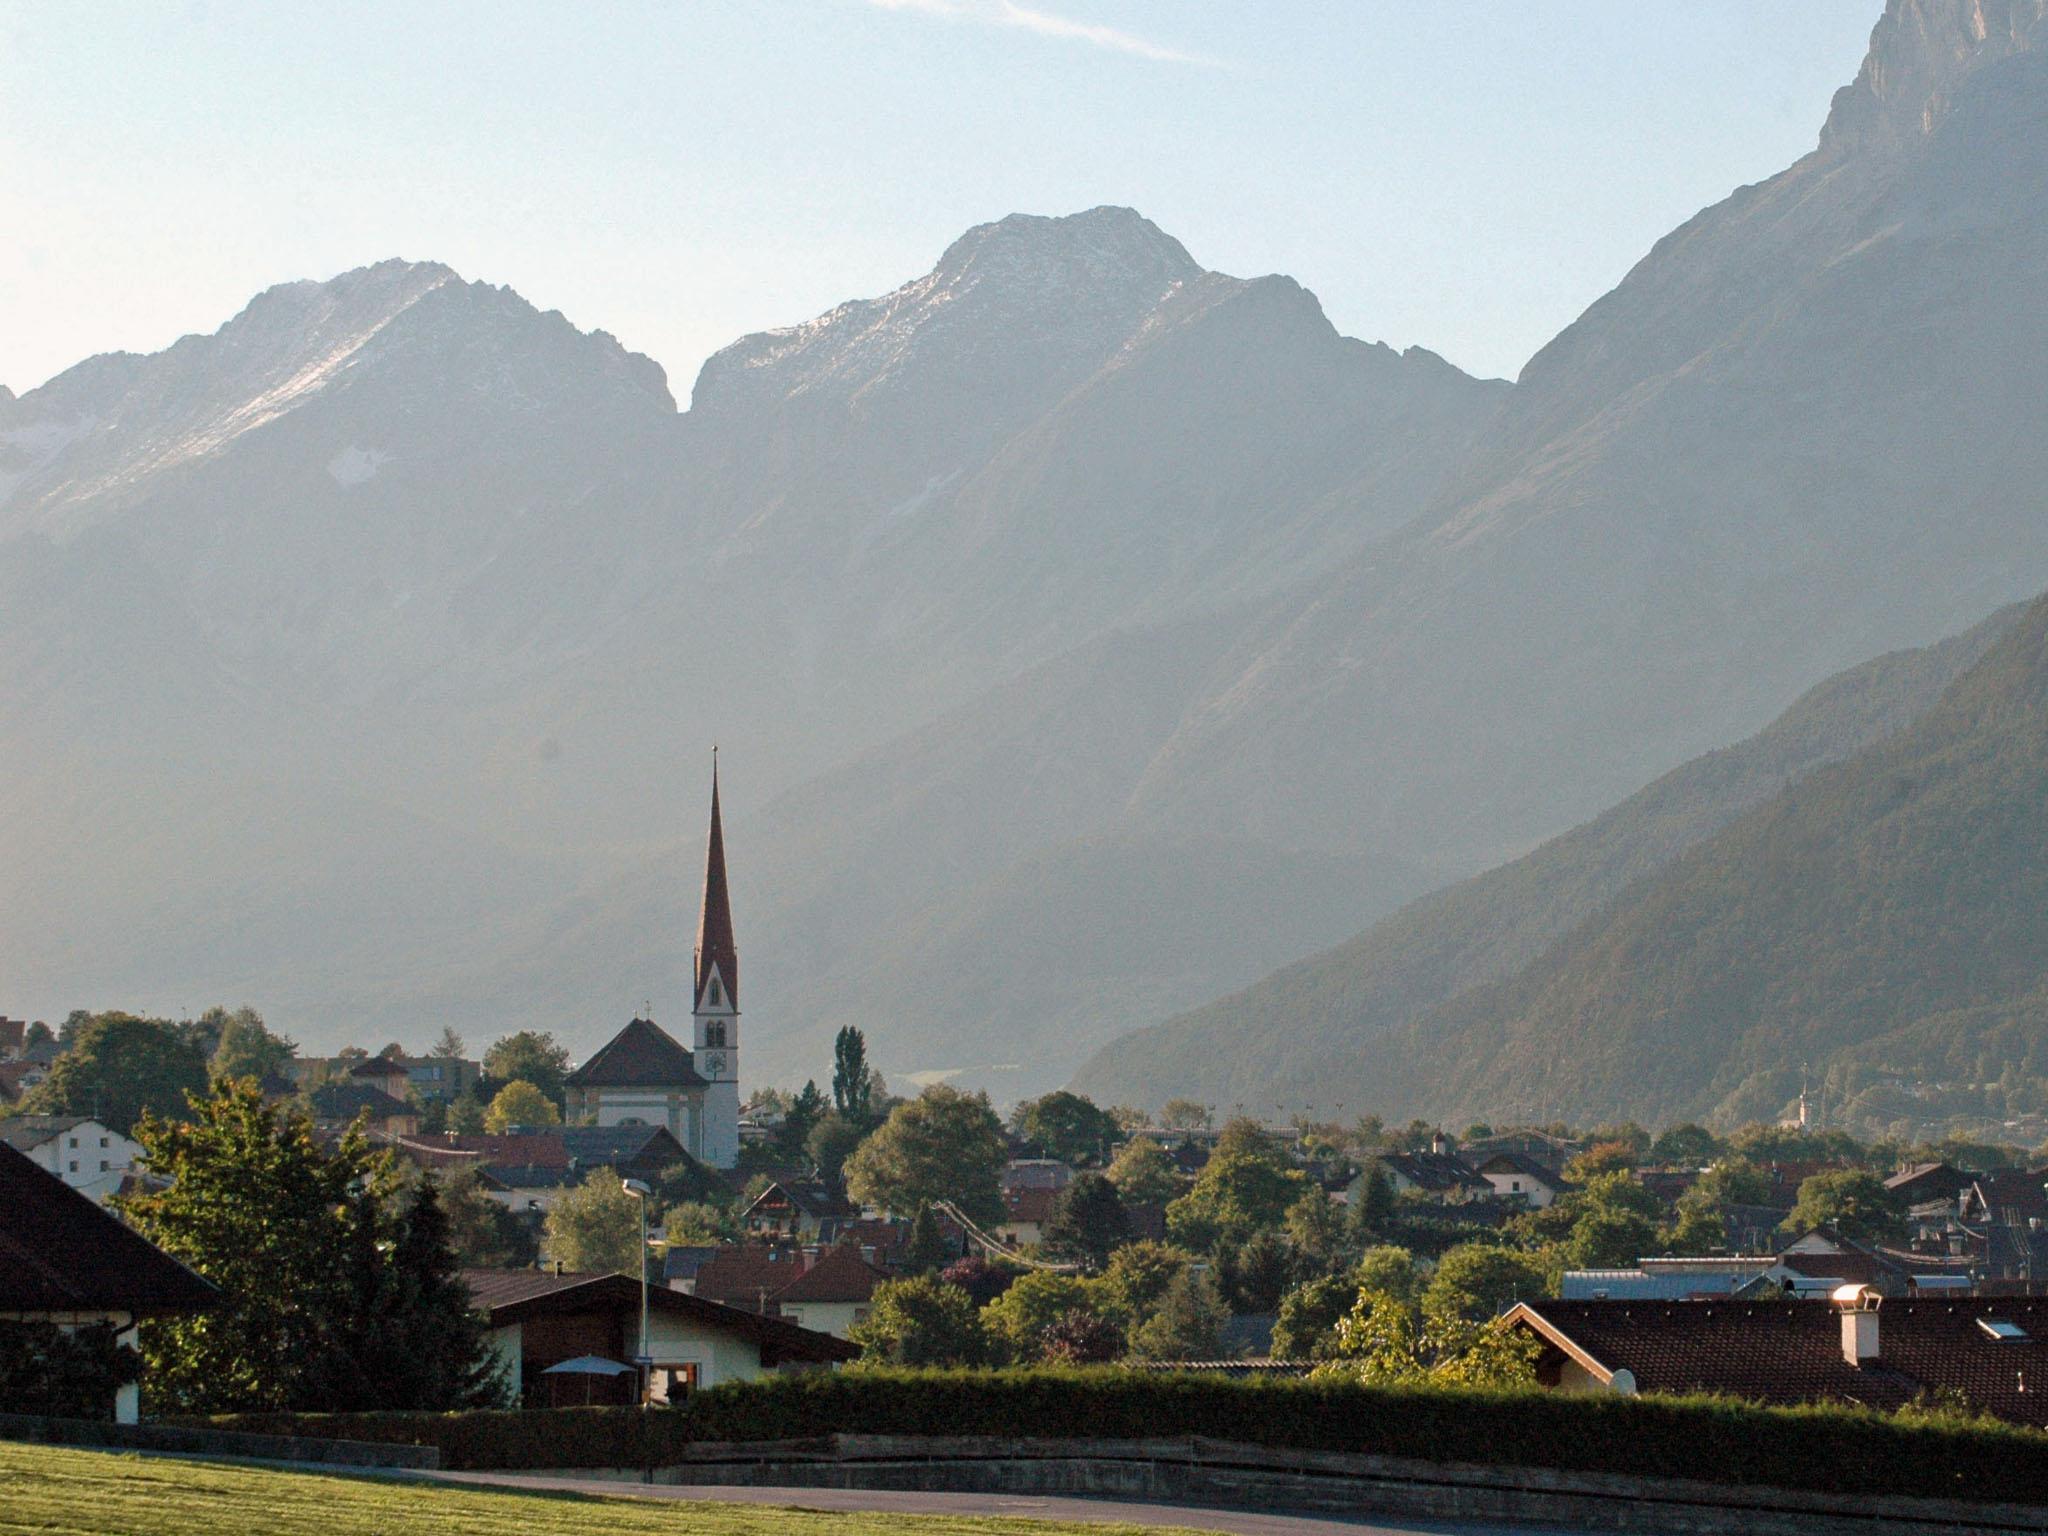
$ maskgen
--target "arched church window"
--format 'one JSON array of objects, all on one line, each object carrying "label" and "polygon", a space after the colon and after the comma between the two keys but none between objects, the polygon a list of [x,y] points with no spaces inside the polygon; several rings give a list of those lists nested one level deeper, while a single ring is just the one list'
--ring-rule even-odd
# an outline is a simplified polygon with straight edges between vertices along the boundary
[{"label": "arched church window", "polygon": [[714,1021],[707,1024],[706,1035],[707,1046],[716,1047],[723,1047],[727,1044],[725,1024],[721,1021]]}]

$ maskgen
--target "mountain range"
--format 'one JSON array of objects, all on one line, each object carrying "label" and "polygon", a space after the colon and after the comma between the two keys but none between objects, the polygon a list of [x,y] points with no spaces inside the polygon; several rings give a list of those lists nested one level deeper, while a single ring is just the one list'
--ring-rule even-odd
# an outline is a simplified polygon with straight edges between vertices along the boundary
[{"label": "mountain range", "polygon": [[[833,1029],[858,1022],[891,1076],[947,1075],[1018,1094],[1058,1083],[1113,1037],[1235,991],[1442,886],[1520,856],[1694,757],[1755,733],[1821,680],[1886,651],[1928,645],[2048,586],[2038,405],[2048,373],[2045,0],[1892,0],[1810,156],[1690,220],[1507,384],[1339,335],[1297,283],[1217,275],[1131,210],[1005,219],[968,231],[923,278],[714,355],[680,411],[658,366],[506,291],[405,261],[268,291],[220,330],[149,357],[99,357],[0,407],[0,724],[9,739],[0,856],[29,875],[0,896],[0,963],[23,1010],[252,1000],[311,1044],[541,1025],[588,1049],[643,1003],[680,1012],[709,745],[722,741],[737,924],[749,958],[748,1073],[783,1082],[819,1072]],[[1285,1095],[1286,1051],[1242,1049],[1246,1101]]]}]

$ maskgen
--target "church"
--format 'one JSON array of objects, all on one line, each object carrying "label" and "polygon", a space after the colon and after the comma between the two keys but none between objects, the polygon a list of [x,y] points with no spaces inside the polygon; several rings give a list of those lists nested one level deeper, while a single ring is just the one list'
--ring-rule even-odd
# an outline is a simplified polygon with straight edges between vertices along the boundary
[{"label": "church", "polygon": [[636,1018],[566,1078],[566,1110],[571,1124],[664,1126],[691,1155],[718,1168],[731,1168],[738,1158],[738,965],[728,893],[716,761],[714,753],[710,822],[702,900],[693,969],[692,1047],[687,1048],[650,1019]]}]

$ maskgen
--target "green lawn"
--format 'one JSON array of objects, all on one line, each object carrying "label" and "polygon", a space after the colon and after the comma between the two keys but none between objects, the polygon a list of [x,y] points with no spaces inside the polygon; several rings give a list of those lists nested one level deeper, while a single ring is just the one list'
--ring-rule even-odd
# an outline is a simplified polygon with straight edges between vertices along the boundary
[{"label": "green lawn", "polygon": [[949,1533],[977,1536],[1129,1536],[1137,1527],[952,1517],[806,1513],[772,1507],[492,1492],[334,1475],[208,1464],[0,1442],[0,1532],[64,1533],[68,1536],[391,1536],[413,1532],[450,1536],[788,1536],[945,1536]]}]

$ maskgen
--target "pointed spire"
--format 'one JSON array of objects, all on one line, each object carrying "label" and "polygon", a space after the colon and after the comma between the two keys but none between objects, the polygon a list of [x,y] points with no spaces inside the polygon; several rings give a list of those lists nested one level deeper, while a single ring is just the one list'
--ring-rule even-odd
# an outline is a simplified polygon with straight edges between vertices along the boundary
[{"label": "pointed spire", "polygon": [[694,1007],[704,1007],[707,984],[715,967],[728,1005],[737,1011],[738,965],[729,903],[718,786],[717,750],[714,746],[711,810],[703,898],[695,954]]}]

